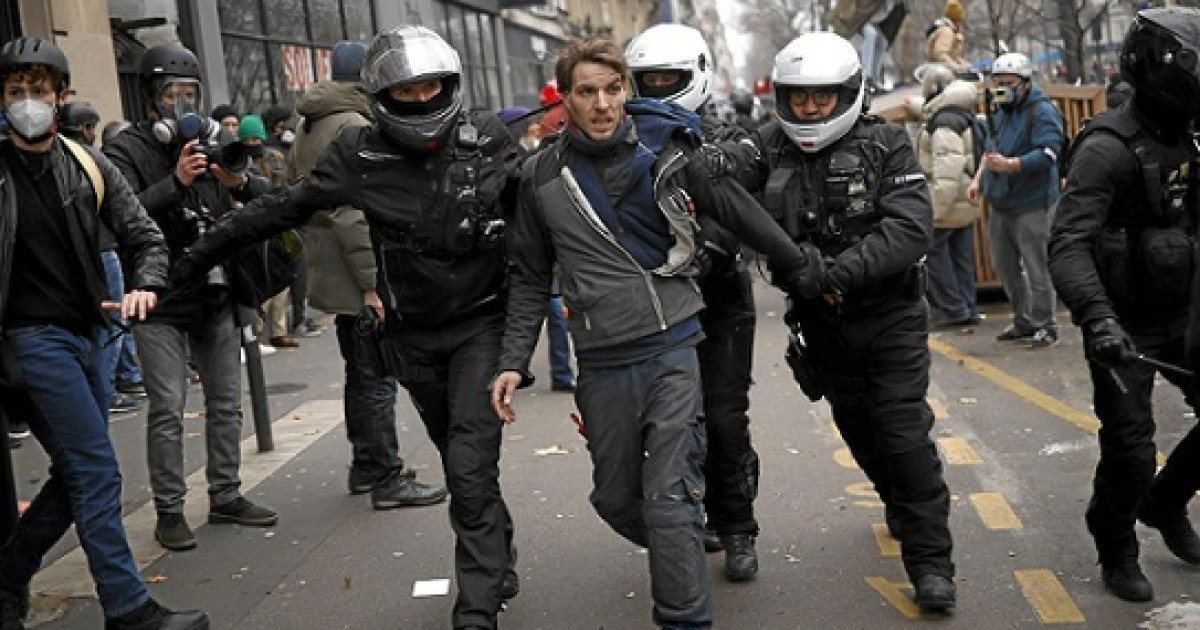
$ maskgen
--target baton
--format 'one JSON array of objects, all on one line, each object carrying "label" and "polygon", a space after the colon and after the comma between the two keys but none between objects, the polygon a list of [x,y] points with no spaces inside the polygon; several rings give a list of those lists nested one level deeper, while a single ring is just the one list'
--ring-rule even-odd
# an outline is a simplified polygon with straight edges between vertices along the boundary
[{"label": "baton", "polygon": [[1146,364],[1165,372],[1172,372],[1183,377],[1191,379],[1195,379],[1195,372],[1186,368],[1169,363],[1153,358],[1139,352],[1134,358]]}]

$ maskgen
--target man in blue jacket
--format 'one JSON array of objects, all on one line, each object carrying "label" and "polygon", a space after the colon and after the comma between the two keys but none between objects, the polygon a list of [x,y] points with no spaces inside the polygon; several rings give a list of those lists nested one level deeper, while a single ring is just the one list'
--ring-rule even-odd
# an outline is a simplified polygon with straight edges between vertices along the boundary
[{"label": "man in blue jacket", "polygon": [[1019,53],[1007,53],[997,58],[993,65],[993,78],[997,86],[995,92],[999,109],[995,114],[996,129],[968,194],[972,201],[978,198],[980,187],[991,209],[988,219],[988,235],[994,266],[1013,308],[1013,323],[996,338],[1001,341],[1028,340],[1032,349],[1048,347],[1058,343],[1058,327],[1054,317],[1055,293],[1049,271],[1047,253],[1050,211],[1059,197],[1059,161],[1064,139],[1062,115],[1041,90],[1032,83],[1032,67],[1029,58]]},{"label": "man in blue jacket", "polygon": [[702,537],[706,433],[701,414],[700,370],[696,347],[704,338],[699,315],[705,305],[694,279],[697,272],[694,208],[702,209],[772,260],[779,285],[804,293],[816,292],[815,278],[806,286],[806,273],[815,261],[796,245],[733,179],[712,177],[702,160],[690,160],[701,139],[700,119],[693,111],[652,99],[626,100],[630,69],[621,52],[610,40],[597,39],[568,42],[555,67],[569,121],[566,130],[523,164],[517,210],[507,238],[512,272],[498,376],[492,390],[492,405],[506,424],[517,419],[511,405],[516,388],[532,383],[528,365],[540,331],[556,262],[579,370],[576,398],[594,468],[591,501],[601,518],[626,539],[649,549],[654,621],[664,628],[709,628],[713,617]]}]

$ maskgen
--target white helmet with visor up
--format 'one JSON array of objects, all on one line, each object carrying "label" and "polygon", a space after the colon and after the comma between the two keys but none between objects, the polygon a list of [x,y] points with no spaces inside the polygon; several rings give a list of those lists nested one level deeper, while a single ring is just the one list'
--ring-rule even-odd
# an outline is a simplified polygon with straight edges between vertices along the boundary
[{"label": "white helmet with visor up", "polygon": [[[675,102],[688,110],[698,111],[710,100],[714,73],[713,56],[700,31],[694,28],[678,24],[660,24],[647,29],[631,41],[624,54],[633,76],[634,91],[637,96]],[[677,72],[681,76],[678,82],[664,86],[654,85],[646,81],[646,75],[658,72]]]},{"label": "white helmet with visor up", "polygon": [[[865,99],[864,78],[858,54],[847,40],[831,32],[812,32],[797,37],[776,55],[771,78],[775,93],[776,110],[785,133],[804,152],[818,152],[832,144],[849,132],[863,112]],[[837,94],[837,103],[829,115],[817,120],[800,120],[793,111],[790,103],[791,95],[794,90],[807,91],[814,100],[821,94]]]}]

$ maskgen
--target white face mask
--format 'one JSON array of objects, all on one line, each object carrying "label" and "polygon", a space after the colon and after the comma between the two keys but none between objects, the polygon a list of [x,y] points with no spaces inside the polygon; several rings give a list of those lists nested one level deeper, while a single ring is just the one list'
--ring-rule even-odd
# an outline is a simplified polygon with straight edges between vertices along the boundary
[{"label": "white face mask", "polygon": [[40,141],[47,135],[53,124],[55,116],[54,108],[43,101],[36,99],[26,99],[7,107],[7,116],[10,127],[22,138],[28,141]]}]

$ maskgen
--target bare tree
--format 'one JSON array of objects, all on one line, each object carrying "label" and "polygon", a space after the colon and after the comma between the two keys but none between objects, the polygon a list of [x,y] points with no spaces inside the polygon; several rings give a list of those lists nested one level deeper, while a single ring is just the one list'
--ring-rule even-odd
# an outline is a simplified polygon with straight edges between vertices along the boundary
[{"label": "bare tree", "polygon": [[742,2],[735,26],[743,32],[754,34],[739,72],[740,76],[750,84],[770,73],[775,54],[799,34],[795,26],[806,21],[812,25],[814,11],[819,14],[822,1],[827,5],[829,0],[760,0],[753,2]]}]

